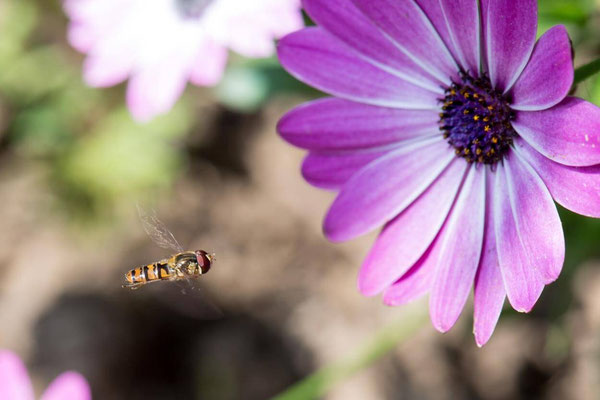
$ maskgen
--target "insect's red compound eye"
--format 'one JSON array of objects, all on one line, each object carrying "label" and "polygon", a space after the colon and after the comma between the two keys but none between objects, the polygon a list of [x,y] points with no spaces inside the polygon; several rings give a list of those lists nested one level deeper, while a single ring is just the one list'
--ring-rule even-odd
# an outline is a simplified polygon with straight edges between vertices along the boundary
[{"label": "insect's red compound eye", "polygon": [[202,250],[198,250],[197,252],[196,250],[196,256],[198,264],[200,267],[202,271],[202,273],[205,273],[209,271],[211,266],[211,260],[209,256],[208,257],[208,253]]}]

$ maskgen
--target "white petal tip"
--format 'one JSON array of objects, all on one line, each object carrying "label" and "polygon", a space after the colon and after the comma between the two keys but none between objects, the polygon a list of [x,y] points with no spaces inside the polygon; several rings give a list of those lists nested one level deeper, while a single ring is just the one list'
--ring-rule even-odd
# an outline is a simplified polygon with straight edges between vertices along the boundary
[{"label": "white petal tip", "polygon": [[477,347],[482,348],[489,340],[491,336],[489,335],[481,335],[474,331],[473,333],[474,333],[475,340]]},{"label": "white petal tip", "polygon": [[435,329],[444,334],[448,332],[452,327],[454,325],[450,324],[433,322],[433,325]]}]

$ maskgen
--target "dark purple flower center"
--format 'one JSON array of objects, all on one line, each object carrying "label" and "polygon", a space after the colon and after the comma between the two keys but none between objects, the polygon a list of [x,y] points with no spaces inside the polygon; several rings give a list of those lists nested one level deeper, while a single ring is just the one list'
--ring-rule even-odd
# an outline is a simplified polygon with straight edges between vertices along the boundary
[{"label": "dark purple flower center", "polygon": [[455,149],[457,156],[465,158],[468,163],[494,164],[501,160],[510,148],[517,134],[513,128],[511,122],[514,118],[514,112],[510,109],[508,99],[499,91],[492,88],[490,80],[485,76],[476,79],[465,73],[461,74],[462,82],[455,82],[445,92],[445,98],[441,100],[442,108],[440,127],[446,139]]},{"label": "dark purple flower center", "polygon": [[214,0],[175,0],[176,7],[183,17],[188,18],[199,18]]}]

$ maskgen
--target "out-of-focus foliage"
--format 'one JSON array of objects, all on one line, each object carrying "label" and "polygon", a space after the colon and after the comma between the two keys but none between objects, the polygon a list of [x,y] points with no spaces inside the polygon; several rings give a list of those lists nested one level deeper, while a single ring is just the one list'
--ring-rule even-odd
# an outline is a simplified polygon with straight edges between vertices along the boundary
[{"label": "out-of-focus foliage", "polygon": [[567,1],[561,0],[539,0],[539,21],[538,32],[542,33],[552,26],[558,24],[566,24],[569,28],[576,27],[582,28],[588,23],[595,8],[595,0],[571,0]]},{"label": "out-of-focus foliage", "polygon": [[590,88],[590,92],[589,99],[596,104],[600,105],[600,77],[596,77],[598,78],[593,79],[593,81]]}]

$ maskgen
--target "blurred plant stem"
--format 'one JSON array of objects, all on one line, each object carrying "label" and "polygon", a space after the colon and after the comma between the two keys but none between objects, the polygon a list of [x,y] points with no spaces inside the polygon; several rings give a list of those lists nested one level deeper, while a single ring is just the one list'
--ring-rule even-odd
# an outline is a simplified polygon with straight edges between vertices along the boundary
[{"label": "blurred plant stem", "polygon": [[374,338],[348,358],[323,367],[273,398],[272,400],[308,400],[320,398],[329,392],[334,386],[374,363],[394,349],[402,342],[408,339],[420,329],[427,321],[427,307],[421,303],[413,305],[412,310],[406,310],[406,314],[400,319],[386,326],[377,333]]},{"label": "blurred plant stem", "polygon": [[600,58],[591,62],[580,67],[575,70],[574,85],[576,85],[584,81],[599,72],[600,72]]}]

